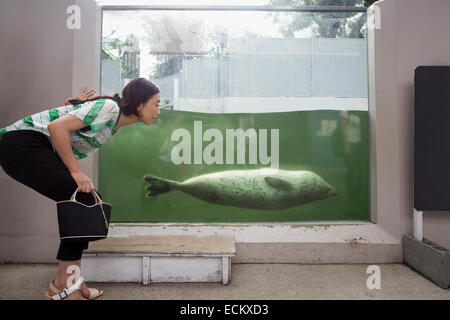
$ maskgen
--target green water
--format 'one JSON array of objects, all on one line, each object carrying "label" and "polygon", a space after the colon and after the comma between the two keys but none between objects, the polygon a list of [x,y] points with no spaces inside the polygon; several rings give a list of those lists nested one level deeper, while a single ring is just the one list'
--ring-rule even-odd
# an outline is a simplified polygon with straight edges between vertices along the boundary
[{"label": "green water", "polygon": [[[161,115],[151,126],[140,124],[121,128],[100,150],[99,171],[99,189],[105,201],[113,205],[111,221],[118,222],[276,222],[299,221],[348,220],[369,221],[369,212],[368,113],[364,111],[352,111],[360,120],[360,143],[352,144],[352,151],[347,156],[341,156],[332,148],[331,137],[334,127],[340,123],[340,111],[327,110],[250,114],[212,114],[166,110],[161,110]],[[146,192],[143,177],[146,173],[173,180],[182,181],[203,174],[220,171],[253,169],[271,166],[259,164],[250,164],[247,153],[245,164],[224,164],[174,164],[171,159],[172,148],[180,142],[170,140],[174,129],[183,128],[189,131],[191,136],[191,157],[194,162],[194,121],[202,121],[203,134],[207,129],[216,128],[226,137],[226,129],[263,129],[267,129],[268,156],[270,156],[271,144],[270,137],[271,129],[279,129],[279,168],[286,170],[309,170],[315,172],[336,189],[338,195],[287,209],[271,211],[249,209],[213,204],[200,200],[180,191],[173,191],[151,199],[145,197]],[[201,146],[203,151],[211,142],[204,141]],[[223,155],[224,163],[226,153],[224,141]],[[246,138],[246,148],[248,154],[248,141]]]}]

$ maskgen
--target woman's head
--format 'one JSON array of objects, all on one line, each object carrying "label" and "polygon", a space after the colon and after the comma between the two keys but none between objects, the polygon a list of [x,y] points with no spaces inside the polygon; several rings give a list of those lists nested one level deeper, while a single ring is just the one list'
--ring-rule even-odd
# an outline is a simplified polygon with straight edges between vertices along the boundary
[{"label": "woman's head", "polygon": [[[122,97],[120,97],[118,93],[113,96],[104,95],[95,97],[87,100],[87,101],[91,101],[103,98],[108,98],[116,101],[120,109],[120,111],[123,115],[130,116],[134,115],[138,117],[139,121],[149,124],[154,120],[159,113],[160,91],[156,85],[150,81],[144,78],[135,78],[126,85],[122,91]],[[68,101],[74,105],[85,102],[77,99],[73,99]]]},{"label": "woman's head", "polygon": [[149,98],[146,103],[143,103],[138,106],[136,110],[137,112],[137,116],[139,121],[142,122],[147,125],[151,124],[157,117],[160,113],[159,108],[160,98],[160,94],[159,92],[150,98]]},{"label": "woman's head", "polygon": [[[139,118],[141,118],[143,113],[143,109],[149,106],[149,101],[152,100],[152,105],[159,104],[160,96],[160,91],[158,87],[150,81],[144,78],[135,78],[128,83],[124,88],[122,92],[122,96],[119,101],[117,94],[114,97],[120,108],[122,114],[129,116],[134,114]],[[148,107],[146,110],[146,115],[148,112]]]}]

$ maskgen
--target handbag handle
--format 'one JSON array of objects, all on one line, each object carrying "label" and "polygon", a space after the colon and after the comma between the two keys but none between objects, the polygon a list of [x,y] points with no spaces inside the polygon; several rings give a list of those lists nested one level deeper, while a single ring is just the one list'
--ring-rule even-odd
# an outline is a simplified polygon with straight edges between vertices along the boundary
[{"label": "handbag handle", "polygon": [[[109,228],[109,224],[108,223],[102,206],[103,202],[102,200],[95,191],[96,190],[91,190],[91,192],[90,192],[94,197],[95,201],[95,205],[100,204],[100,208],[101,208],[105,223],[106,228]],[[70,201],[77,202],[78,202],[76,199],[76,195],[78,191],[78,188],[77,188],[70,199]]]},{"label": "handbag handle", "polygon": [[[91,190],[90,192],[93,196],[95,200],[95,204],[102,203],[103,203],[103,202],[95,191],[96,190]],[[72,201],[79,202],[76,200],[76,196],[78,191],[78,190],[77,188],[71,197],[70,200]]]}]

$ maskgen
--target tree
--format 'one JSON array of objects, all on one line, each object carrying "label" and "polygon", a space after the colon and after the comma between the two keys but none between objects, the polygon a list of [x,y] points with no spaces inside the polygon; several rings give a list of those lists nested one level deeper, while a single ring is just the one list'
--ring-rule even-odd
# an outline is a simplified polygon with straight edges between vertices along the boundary
[{"label": "tree", "polygon": [[[296,31],[298,31],[310,28],[314,37],[327,38],[364,38],[366,34],[365,24],[366,20],[366,16],[360,12],[302,12],[291,16],[291,21],[283,22],[280,31],[285,37],[290,38],[294,37]],[[363,0],[271,0],[271,4],[275,6],[363,6]],[[274,22],[280,22],[281,13],[269,13],[274,16]],[[364,5],[369,6],[377,0],[364,1]]]},{"label": "tree", "polygon": [[377,1],[379,0],[365,0],[364,3],[365,6],[368,7]]}]

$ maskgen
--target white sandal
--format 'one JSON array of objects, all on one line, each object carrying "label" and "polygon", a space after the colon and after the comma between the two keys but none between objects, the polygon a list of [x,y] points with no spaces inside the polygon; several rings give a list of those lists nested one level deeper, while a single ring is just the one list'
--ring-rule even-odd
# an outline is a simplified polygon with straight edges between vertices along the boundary
[{"label": "white sandal", "polygon": [[[81,285],[84,281],[84,278],[81,276],[74,285],[67,289],[61,290],[57,288],[53,285],[53,281],[51,282],[49,286],[52,291],[56,293],[56,294],[52,296],[47,292],[45,294],[47,300],[62,300],[66,298],[75,291],[80,289]],[[80,300],[88,300],[84,298]]]}]

